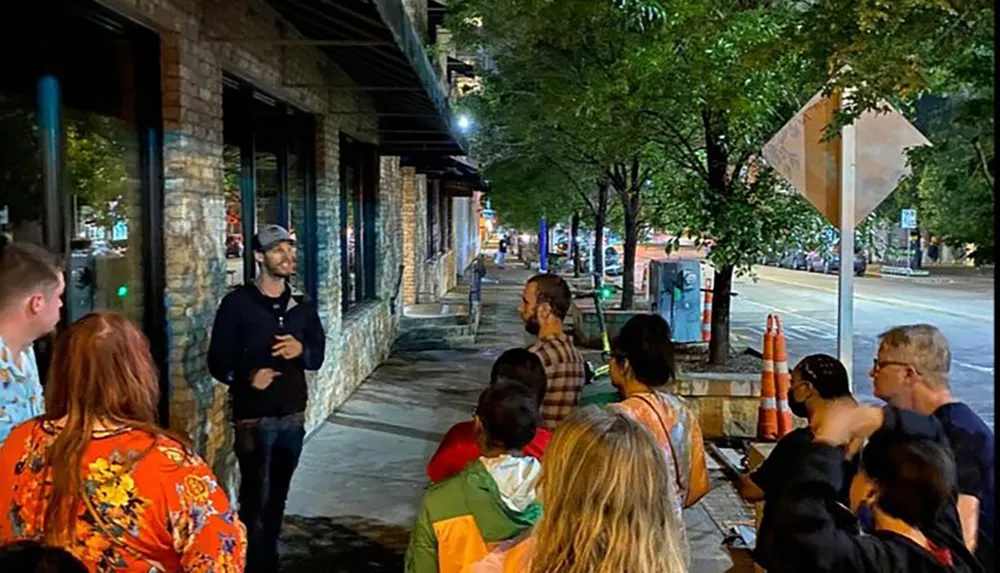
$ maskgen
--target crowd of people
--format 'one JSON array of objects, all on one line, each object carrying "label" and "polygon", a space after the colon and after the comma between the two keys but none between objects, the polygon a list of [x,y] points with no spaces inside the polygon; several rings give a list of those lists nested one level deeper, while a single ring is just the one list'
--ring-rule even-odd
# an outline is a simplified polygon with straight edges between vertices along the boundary
[{"label": "crowd of people", "polygon": [[[237,509],[187,438],[158,426],[159,379],[147,339],[131,321],[113,312],[94,312],[69,325],[56,336],[43,390],[32,343],[53,333],[59,321],[65,275],[56,260],[41,248],[25,244],[3,244],[0,259],[0,571],[176,571],[199,572],[278,571],[278,541],[288,489],[302,449],[307,391],[305,371],[318,369],[324,361],[325,335],[314,303],[288,285],[294,269],[294,241],[282,227],[267,226],[252,241],[260,277],[224,297],[213,328],[207,365],[214,378],[230,387],[241,484]],[[683,512],[711,490],[703,437],[694,411],[668,390],[677,372],[669,324],[657,314],[637,314],[620,329],[608,357],[610,378],[621,399],[603,408],[579,406],[586,364],[563,327],[573,301],[568,284],[557,275],[541,274],[527,281],[518,311],[535,343],[506,351],[495,362],[470,418],[451,427],[426,467],[430,485],[417,513],[404,563],[407,573],[520,572],[543,573],[676,573],[688,571],[692,559]],[[932,325],[894,327],[882,335],[870,375],[884,408],[862,404],[851,396],[846,368],[832,356],[814,355],[802,359],[791,372],[790,410],[809,424],[783,437],[758,471],[740,478],[737,489],[746,500],[766,502],[753,558],[770,572],[981,572],[993,567],[993,431],[949,392],[950,349],[944,336]]]}]

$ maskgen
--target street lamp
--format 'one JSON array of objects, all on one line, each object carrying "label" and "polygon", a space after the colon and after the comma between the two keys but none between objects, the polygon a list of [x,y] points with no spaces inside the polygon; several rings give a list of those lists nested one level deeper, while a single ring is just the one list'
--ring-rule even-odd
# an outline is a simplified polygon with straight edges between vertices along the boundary
[{"label": "street lamp", "polygon": [[457,122],[459,130],[466,134],[469,131],[472,125],[472,120],[468,115],[464,114],[460,114],[458,117]]}]

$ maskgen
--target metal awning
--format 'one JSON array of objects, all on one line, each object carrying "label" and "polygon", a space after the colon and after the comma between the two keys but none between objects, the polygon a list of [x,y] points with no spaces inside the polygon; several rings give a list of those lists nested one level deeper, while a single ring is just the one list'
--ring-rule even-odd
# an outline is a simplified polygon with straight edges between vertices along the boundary
[{"label": "metal awning", "polygon": [[307,39],[301,43],[321,48],[357,85],[308,86],[343,91],[362,91],[368,93],[374,102],[378,117],[380,152],[384,155],[404,155],[415,153],[438,155],[465,155],[468,149],[466,140],[451,127],[452,113],[439,79],[425,53],[423,44],[405,12],[401,0],[267,0],[275,9]]},{"label": "metal awning", "polygon": [[402,165],[415,167],[417,172],[440,179],[443,183],[449,183],[449,196],[472,196],[473,191],[488,189],[486,183],[482,178],[477,163],[467,157],[451,156],[434,156],[426,154],[403,156],[401,160]]}]

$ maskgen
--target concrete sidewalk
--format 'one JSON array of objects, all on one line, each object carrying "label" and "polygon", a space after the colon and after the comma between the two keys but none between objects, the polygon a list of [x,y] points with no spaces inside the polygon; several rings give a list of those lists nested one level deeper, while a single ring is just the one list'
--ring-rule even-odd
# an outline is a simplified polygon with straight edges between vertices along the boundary
[{"label": "concrete sidewalk", "polygon": [[[282,538],[282,571],[400,572],[412,522],[428,482],[424,467],[450,425],[468,419],[480,391],[485,387],[493,361],[507,348],[527,345],[530,341],[516,312],[522,287],[532,273],[513,261],[504,271],[490,266],[483,292],[482,318],[474,349],[440,350],[393,354],[308,440],[292,484]],[[726,519],[746,520],[746,507],[732,501],[732,486],[721,482],[719,487],[686,515],[694,560],[692,571],[708,573],[740,570],[721,546]],[[461,286],[451,296],[465,300],[468,291]],[[713,471],[716,483],[720,474]]]}]

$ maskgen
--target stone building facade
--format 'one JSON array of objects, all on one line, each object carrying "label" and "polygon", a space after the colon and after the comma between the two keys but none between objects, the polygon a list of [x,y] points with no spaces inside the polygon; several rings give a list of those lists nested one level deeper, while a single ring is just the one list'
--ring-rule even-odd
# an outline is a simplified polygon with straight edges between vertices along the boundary
[{"label": "stone building facade", "polygon": [[[454,286],[458,272],[452,248],[443,249],[430,265],[415,254],[426,248],[426,177],[393,156],[379,156],[375,220],[375,296],[348,312],[344,311],[341,248],[341,138],[345,135],[364,143],[379,145],[378,116],[372,99],[364,90],[328,90],[324,86],[351,86],[354,82],[330,57],[312,44],[287,42],[302,37],[264,0],[99,0],[99,4],[153,31],[159,36],[163,134],[162,148],[164,289],[170,427],[188,435],[222,480],[232,489],[236,478],[226,387],[213,380],[207,369],[206,358],[215,312],[227,290],[227,208],[224,193],[224,76],[236,78],[314,117],[316,299],[327,336],[326,360],[322,370],[309,376],[308,432],[318,426],[388,355],[398,329],[399,311],[393,308],[398,283],[406,284],[405,301],[430,300]],[[418,9],[421,2],[406,2],[408,12]],[[445,225],[439,215],[434,225]]]}]

